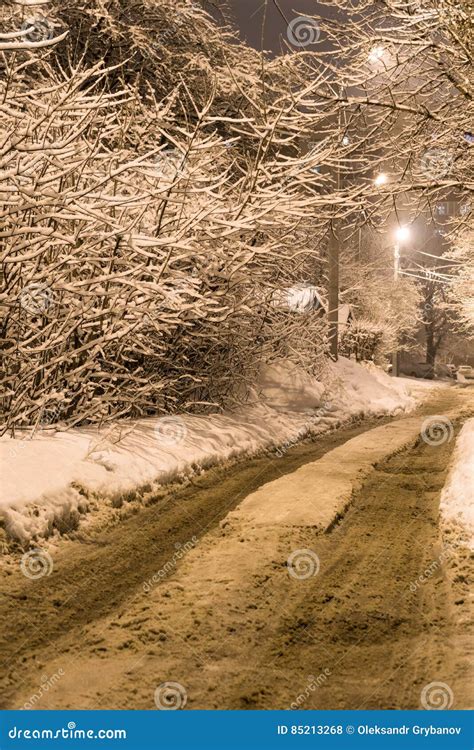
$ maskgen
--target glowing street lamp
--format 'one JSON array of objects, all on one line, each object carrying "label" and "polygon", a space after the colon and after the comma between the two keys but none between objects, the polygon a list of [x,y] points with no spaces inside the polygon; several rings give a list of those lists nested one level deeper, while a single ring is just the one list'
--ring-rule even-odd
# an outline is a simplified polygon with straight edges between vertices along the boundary
[{"label": "glowing street lamp", "polygon": [[409,240],[411,234],[410,229],[409,227],[405,225],[406,226],[399,226],[396,231],[395,236],[398,244],[403,243]]},{"label": "glowing street lamp", "polygon": [[400,256],[400,245],[407,242],[410,238],[411,234],[410,228],[406,225],[402,225],[397,228],[395,235],[396,243],[394,247],[394,280],[397,281],[399,276]]},{"label": "glowing street lamp", "polygon": [[388,177],[386,173],[380,173],[375,177],[374,182],[375,186],[381,186],[387,183],[388,181]]},{"label": "glowing street lamp", "polygon": [[368,61],[372,64],[376,64],[382,60],[385,53],[384,46],[378,45],[372,48],[368,56]]}]

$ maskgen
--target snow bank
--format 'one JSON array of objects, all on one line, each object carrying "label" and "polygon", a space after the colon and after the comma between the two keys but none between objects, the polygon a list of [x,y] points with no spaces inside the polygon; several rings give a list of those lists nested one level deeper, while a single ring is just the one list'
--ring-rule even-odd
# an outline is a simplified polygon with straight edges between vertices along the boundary
[{"label": "snow bank", "polygon": [[308,411],[319,407],[325,390],[324,384],[312,377],[301,368],[288,361],[280,361],[264,368],[261,374],[257,389],[257,398],[265,403],[269,407],[277,411],[287,412],[292,411]]},{"label": "snow bank", "polygon": [[0,439],[0,460],[3,476],[0,491],[0,508],[6,533],[23,542],[53,533],[78,522],[80,515],[99,503],[110,503],[118,497],[148,485],[158,485],[237,455],[250,455],[262,450],[295,443],[309,433],[320,433],[354,417],[397,413],[410,410],[416,403],[405,386],[375,367],[366,367],[342,358],[336,363],[329,364],[324,384],[285,360],[264,368],[249,405],[232,413],[201,416],[184,415],[117,423],[101,430],[80,428],[65,432],[35,434],[34,438]]},{"label": "snow bank", "polygon": [[332,363],[329,368],[334,377],[336,384],[334,401],[344,413],[351,414],[362,413],[366,415],[387,414],[396,414],[414,407],[417,400],[410,395],[407,386],[398,379],[392,377],[376,366],[368,363],[362,366],[351,360],[340,358],[337,363]]},{"label": "snow bank", "polygon": [[441,525],[445,535],[454,536],[453,543],[464,545],[474,550],[474,419],[470,419],[465,422],[458,436],[447,481],[442,492],[440,504]]}]

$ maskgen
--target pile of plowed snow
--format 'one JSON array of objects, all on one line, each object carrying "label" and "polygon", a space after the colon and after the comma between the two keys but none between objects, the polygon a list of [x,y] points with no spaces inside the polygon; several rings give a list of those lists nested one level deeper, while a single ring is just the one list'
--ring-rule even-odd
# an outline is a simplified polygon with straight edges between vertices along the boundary
[{"label": "pile of plowed snow", "polygon": [[444,533],[455,544],[461,544],[474,550],[474,419],[469,419],[464,424],[457,439],[447,480],[441,496],[440,507],[441,525]]},{"label": "pile of plowed snow", "polygon": [[108,503],[123,494],[147,485],[152,487],[239,455],[252,455],[264,449],[278,451],[279,446],[290,446],[308,434],[321,433],[355,417],[392,414],[412,409],[416,403],[405,384],[394,380],[378,368],[363,366],[342,358],[338,362],[329,364],[323,384],[298,367],[286,361],[279,361],[263,370],[248,405],[232,412],[206,416],[180,415],[143,419],[133,422],[118,422],[103,428],[79,428],[64,432],[46,431],[0,439],[0,458],[2,469],[0,508],[6,533],[24,543],[51,534],[99,503]]}]

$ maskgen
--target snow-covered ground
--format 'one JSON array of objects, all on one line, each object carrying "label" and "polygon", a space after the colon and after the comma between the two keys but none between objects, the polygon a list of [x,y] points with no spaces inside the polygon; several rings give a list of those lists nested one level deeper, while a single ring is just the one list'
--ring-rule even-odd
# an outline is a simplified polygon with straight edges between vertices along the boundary
[{"label": "snow-covered ground", "polygon": [[329,364],[324,383],[312,378],[301,369],[284,360],[266,367],[248,405],[231,413],[201,416],[186,415],[144,419],[133,422],[120,422],[102,429],[82,428],[64,432],[44,431],[31,437],[26,434],[14,439],[5,437],[0,440],[0,459],[3,476],[0,491],[0,509],[7,534],[23,542],[49,535],[70,519],[104,503],[110,504],[122,495],[144,487],[151,488],[239,455],[250,455],[266,449],[279,455],[308,434],[318,434],[358,416],[391,415],[414,408],[418,399],[411,394],[409,382],[391,378],[375,366],[363,366],[342,358],[338,362]]},{"label": "snow-covered ground", "polygon": [[445,535],[450,537],[454,544],[460,544],[474,550],[474,419],[469,419],[464,424],[458,436],[447,481],[443,490],[440,503],[441,526]]}]

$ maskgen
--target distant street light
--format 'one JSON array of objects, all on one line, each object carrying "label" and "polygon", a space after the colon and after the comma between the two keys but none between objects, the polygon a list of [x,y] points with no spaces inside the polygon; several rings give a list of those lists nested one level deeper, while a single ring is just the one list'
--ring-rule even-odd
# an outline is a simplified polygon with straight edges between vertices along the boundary
[{"label": "distant street light", "polygon": [[383,46],[377,45],[372,48],[368,56],[368,61],[373,64],[381,61],[385,53],[385,50]]},{"label": "distant street light", "polygon": [[397,228],[395,235],[398,244],[408,241],[410,238],[410,229],[409,227],[405,225],[406,226],[401,226]]},{"label": "distant street light", "polygon": [[[410,228],[405,225],[397,228],[395,235],[396,242],[394,246],[394,281],[397,282],[399,277],[400,263],[400,245],[409,241],[411,234]],[[397,378],[399,374],[399,356],[397,343],[392,356],[392,375]]]}]

